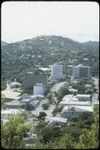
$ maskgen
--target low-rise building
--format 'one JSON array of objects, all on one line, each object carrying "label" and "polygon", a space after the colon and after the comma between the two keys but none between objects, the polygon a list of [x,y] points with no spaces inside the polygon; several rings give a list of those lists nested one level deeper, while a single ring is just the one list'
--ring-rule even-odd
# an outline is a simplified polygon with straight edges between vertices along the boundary
[{"label": "low-rise building", "polygon": [[20,101],[18,100],[12,100],[14,101],[7,102],[5,103],[7,108],[10,108],[15,109],[20,108]]},{"label": "low-rise building", "polygon": [[13,82],[12,82],[9,84],[10,88],[14,88],[21,87],[21,83],[15,81]]},{"label": "low-rise building", "polygon": [[40,100],[38,99],[33,99],[30,97],[28,98],[22,99],[21,102],[20,106],[25,109],[29,109],[30,111],[30,109],[33,110],[40,104]]},{"label": "low-rise building", "polygon": [[20,114],[26,110],[22,109],[10,109],[8,108],[4,110],[1,110],[1,119],[3,122],[4,123],[8,121],[8,119],[9,115],[13,114],[12,115]]},{"label": "low-rise building", "polygon": [[93,111],[93,106],[76,106],[72,105],[74,106],[65,106],[62,111],[61,113],[61,117],[65,118],[70,119],[74,117],[81,115],[79,114],[88,113],[92,113]]},{"label": "low-rise building", "polygon": [[90,101],[91,99],[91,95],[89,94],[77,94],[76,97],[81,101]]},{"label": "low-rise building", "polygon": [[82,102],[84,101],[69,101],[71,102],[67,101],[61,101],[60,104],[60,106],[66,106],[70,105],[79,106],[90,106],[91,104],[92,103],[88,101]]},{"label": "low-rise building", "polygon": [[73,88],[69,88],[69,92],[72,93],[77,93],[78,90]]},{"label": "low-rise building", "polygon": [[87,84],[85,86],[86,89],[90,89],[92,86],[93,85]]},{"label": "low-rise building", "polygon": [[65,95],[62,100],[59,104],[61,106],[75,105],[76,106],[90,106],[91,105],[91,101],[81,101],[76,97],[78,96],[74,95],[68,94],[70,95]]},{"label": "low-rise building", "polygon": [[49,123],[55,123],[61,125],[65,125],[63,124],[67,123],[67,119],[66,118],[58,117],[50,117],[49,119]]},{"label": "low-rise building", "polygon": [[0,94],[4,95],[4,96],[8,101],[11,100],[19,100],[21,97],[21,93],[20,92],[16,92],[11,89],[6,89],[0,92],[2,93]]}]

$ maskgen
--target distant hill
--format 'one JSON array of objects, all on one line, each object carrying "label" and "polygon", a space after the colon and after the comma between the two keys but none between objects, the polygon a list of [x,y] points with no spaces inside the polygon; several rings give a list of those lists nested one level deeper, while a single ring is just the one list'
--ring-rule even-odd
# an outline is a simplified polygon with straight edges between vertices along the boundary
[{"label": "distant hill", "polygon": [[2,46],[6,46],[8,43],[2,41],[1,44]]},{"label": "distant hill", "polygon": [[[83,54],[90,59],[90,66],[92,63],[92,57],[95,57],[95,66],[98,62],[99,50],[99,42],[92,42],[92,41],[81,43],[74,41],[71,39],[60,36],[38,36],[38,37],[30,39],[25,40],[20,42],[10,43],[10,44],[3,42],[2,43],[2,71],[1,73],[2,77],[2,81],[6,81],[6,79],[8,79],[12,80],[15,78],[16,78],[20,81],[22,81],[24,75],[27,70],[34,70],[35,66],[38,65],[47,66],[54,63],[55,62],[61,62],[64,64],[68,62],[70,58],[73,59],[77,58],[77,59],[84,57],[82,56]],[[73,51],[74,55],[72,57],[72,53]],[[80,59],[79,63],[82,60]]]}]

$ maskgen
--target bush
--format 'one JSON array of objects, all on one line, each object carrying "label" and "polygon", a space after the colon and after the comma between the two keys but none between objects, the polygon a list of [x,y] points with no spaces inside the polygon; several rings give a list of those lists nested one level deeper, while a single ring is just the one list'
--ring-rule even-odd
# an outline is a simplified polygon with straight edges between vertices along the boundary
[{"label": "bush", "polygon": [[50,104],[46,103],[42,105],[43,109],[46,110],[48,109],[49,105]]},{"label": "bush", "polygon": [[38,118],[42,120],[44,120],[47,115],[45,112],[41,112],[40,111],[39,116]]},{"label": "bush", "polygon": [[62,111],[63,107],[56,107],[53,111],[52,113],[54,116],[58,113]]}]

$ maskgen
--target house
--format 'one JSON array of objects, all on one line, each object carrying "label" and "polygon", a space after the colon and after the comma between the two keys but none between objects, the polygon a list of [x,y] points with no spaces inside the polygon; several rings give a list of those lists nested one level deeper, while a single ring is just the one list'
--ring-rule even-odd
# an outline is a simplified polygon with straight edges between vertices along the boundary
[{"label": "house", "polygon": [[79,116],[81,114],[85,113],[89,113],[93,112],[93,106],[77,106],[71,105],[73,106],[65,106],[62,111],[61,113],[61,117],[65,118],[70,119],[74,117]]},{"label": "house", "polygon": [[76,97],[81,101],[90,101],[91,99],[91,95],[89,94],[77,94]]},{"label": "house", "polygon": [[91,104],[91,102],[89,101],[80,101],[77,97],[76,95],[65,95],[62,100],[59,104],[59,106],[66,106],[70,105],[81,106],[90,106]]},{"label": "house", "polygon": [[38,99],[39,100],[35,99],[36,100],[29,98],[24,98],[26,99],[22,99],[21,102],[21,106],[22,108],[30,110],[30,109],[33,110],[40,104],[40,100]]},{"label": "house", "polygon": [[49,119],[49,123],[55,123],[61,125],[65,125],[63,124],[67,123],[67,119],[66,118],[58,117],[50,117]]},{"label": "house", "polygon": [[11,89],[6,89],[4,90],[1,91],[2,96],[3,94],[4,96],[8,101],[15,100],[19,100],[21,97],[21,93],[20,92],[16,92]]},{"label": "house", "polygon": [[9,114],[10,115],[15,115],[21,113],[25,111],[24,109],[10,109],[8,108],[4,110],[1,110],[1,119],[3,122],[4,123],[8,121]]},{"label": "house", "polygon": [[7,108],[10,108],[15,109],[20,108],[20,101],[18,100],[12,100],[14,101],[7,102],[5,103]]}]

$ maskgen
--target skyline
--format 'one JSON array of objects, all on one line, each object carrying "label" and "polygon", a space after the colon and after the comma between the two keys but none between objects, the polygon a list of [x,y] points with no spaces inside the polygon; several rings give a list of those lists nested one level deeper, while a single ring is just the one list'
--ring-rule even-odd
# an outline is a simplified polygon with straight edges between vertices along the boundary
[{"label": "skyline", "polygon": [[99,39],[99,5],[95,2],[4,2],[3,4],[2,2],[1,21],[1,37],[2,41],[9,43],[22,41],[24,40],[33,38],[39,36],[56,35],[70,38],[70,39],[81,42],[90,41],[98,41]]}]

